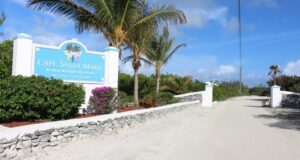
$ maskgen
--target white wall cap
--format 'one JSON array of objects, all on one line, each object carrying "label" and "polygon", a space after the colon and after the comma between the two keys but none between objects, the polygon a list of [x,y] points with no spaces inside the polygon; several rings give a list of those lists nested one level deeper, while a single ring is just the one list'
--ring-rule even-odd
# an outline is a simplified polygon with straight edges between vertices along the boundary
[{"label": "white wall cap", "polygon": [[275,86],[272,86],[272,88],[279,88],[281,87],[277,85],[273,85]]},{"label": "white wall cap", "polygon": [[25,39],[32,39],[32,36],[29,35],[24,33],[19,33],[21,34],[17,34],[14,39],[20,38]]}]

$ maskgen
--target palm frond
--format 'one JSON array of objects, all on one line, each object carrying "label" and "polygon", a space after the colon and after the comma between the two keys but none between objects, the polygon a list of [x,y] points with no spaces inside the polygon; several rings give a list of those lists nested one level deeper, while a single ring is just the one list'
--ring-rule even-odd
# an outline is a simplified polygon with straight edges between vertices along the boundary
[{"label": "palm frond", "polygon": [[163,63],[164,64],[165,64],[170,60],[174,53],[176,53],[177,50],[182,47],[186,47],[188,45],[184,43],[182,44],[181,44],[177,46],[164,58]]},{"label": "palm frond", "polygon": [[125,57],[122,61],[124,64],[128,62],[133,60],[134,56],[132,55]]},{"label": "palm frond", "polygon": [[187,22],[185,15],[181,10],[179,10],[172,6],[162,6],[151,10],[152,9],[148,9],[150,10],[148,14],[147,14],[131,26],[130,30],[136,27],[143,28],[148,28],[151,26],[158,26],[168,24],[166,23],[182,24]]}]

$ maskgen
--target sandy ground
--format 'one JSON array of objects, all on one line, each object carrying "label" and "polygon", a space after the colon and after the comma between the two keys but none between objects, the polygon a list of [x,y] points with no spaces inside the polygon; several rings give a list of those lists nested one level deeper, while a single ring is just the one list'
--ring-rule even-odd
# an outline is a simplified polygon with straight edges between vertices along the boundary
[{"label": "sandy ground", "polygon": [[281,120],[273,116],[270,109],[262,107],[263,102],[263,98],[257,97],[239,97],[215,104],[213,108],[205,108],[200,106],[177,113],[174,113],[160,119],[151,120],[128,129],[122,130],[118,133],[97,137],[93,137],[68,143],[64,146],[52,149],[48,149],[45,153],[41,153],[32,159],[49,160],[300,160],[300,133],[298,129],[291,127],[279,126]]}]

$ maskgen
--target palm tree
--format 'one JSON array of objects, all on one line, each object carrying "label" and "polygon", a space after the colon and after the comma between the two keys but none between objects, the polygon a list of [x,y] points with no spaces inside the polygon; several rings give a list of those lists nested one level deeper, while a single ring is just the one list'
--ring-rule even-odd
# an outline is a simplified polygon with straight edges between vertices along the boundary
[{"label": "palm tree", "polygon": [[[0,22],[0,26],[3,24],[6,19],[6,17],[4,13],[1,14]],[[4,33],[0,32],[0,36],[1,35]]]},{"label": "palm tree", "polygon": [[164,65],[166,65],[171,58],[174,54],[179,48],[187,46],[185,43],[177,45],[175,48],[172,49],[174,42],[174,38],[170,38],[169,36],[169,32],[167,27],[164,27],[162,35],[160,35],[156,37],[154,37],[152,41],[151,41],[146,53],[145,54],[146,57],[155,68],[156,78],[156,93],[159,93],[160,88],[161,70]]},{"label": "palm tree", "polygon": [[167,91],[171,92],[175,94],[181,94],[186,93],[188,87],[191,83],[192,82],[192,78],[189,76],[182,77],[174,76],[169,76],[165,79],[161,79],[163,80],[162,83],[161,90],[163,91]]},{"label": "palm tree", "polygon": [[146,30],[150,28],[154,28],[157,29],[160,25],[168,23],[186,23],[186,18],[183,12],[172,6],[163,6],[154,8],[150,8],[147,0],[82,0],[78,1],[68,0],[29,0],[28,6],[40,11],[46,11],[62,15],[73,21],[78,34],[84,31],[93,31],[102,33],[112,46],[118,48],[129,42],[128,36],[134,33],[136,29],[142,29]]},{"label": "palm tree", "polygon": [[132,65],[134,72],[134,104],[135,106],[139,106],[139,102],[138,87],[139,86],[138,77],[139,68],[141,67],[141,61],[142,61],[149,64],[150,62],[147,61],[142,55],[143,52],[144,54],[147,47],[148,42],[153,33],[153,29],[155,28],[152,28],[152,30],[137,29],[133,35],[132,33],[129,37],[129,41],[130,40],[127,46],[128,49],[129,47],[132,51],[132,55],[128,56],[123,59],[123,62],[126,63],[130,61],[132,61]]},{"label": "palm tree", "polygon": [[277,65],[271,65],[269,68],[270,70],[271,71],[267,74],[270,75],[273,81],[274,85],[276,85],[276,79],[277,75],[281,73],[280,67]]}]

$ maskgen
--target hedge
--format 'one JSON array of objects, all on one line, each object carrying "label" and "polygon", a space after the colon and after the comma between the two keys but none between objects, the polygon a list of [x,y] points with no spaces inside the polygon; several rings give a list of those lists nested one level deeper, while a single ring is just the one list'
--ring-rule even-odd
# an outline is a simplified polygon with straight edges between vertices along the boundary
[{"label": "hedge", "polygon": [[84,103],[84,99],[85,93],[82,86],[77,85],[73,84],[66,84],[61,80],[52,79],[48,79],[43,77],[36,76],[28,77],[16,76],[8,77],[4,79],[0,79],[0,122],[17,121],[31,120],[42,119],[57,120],[66,119],[74,117],[78,114],[78,110],[80,105]]}]

